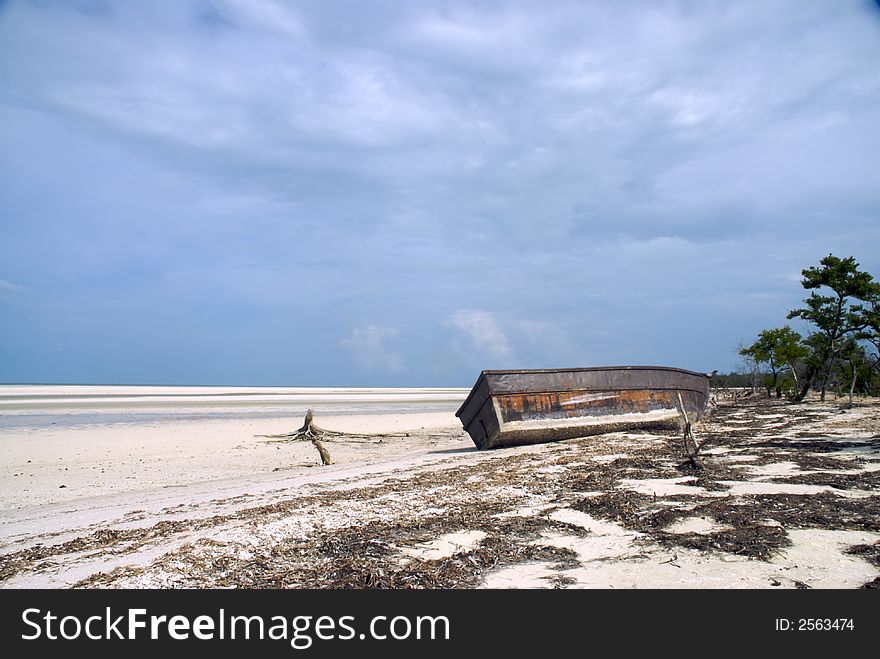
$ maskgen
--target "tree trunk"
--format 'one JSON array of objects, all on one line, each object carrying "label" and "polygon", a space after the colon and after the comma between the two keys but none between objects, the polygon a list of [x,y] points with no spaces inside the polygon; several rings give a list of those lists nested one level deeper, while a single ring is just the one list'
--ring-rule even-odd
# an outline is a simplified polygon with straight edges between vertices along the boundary
[{"label": "tree trunk", "polygon": [[854,363],[851,362],[852,374],[852,378],[850,387],[849,392],[849,402],[848,406],[851,408],[853,405],[853,395],[857,377],[856,367]]},{"label": "tree trunk", "polygon": [[829,363],[824,375],[821,387],[821,401],[824,402],[826,394],[827,387],[837,359],[838,353],[837,351],[832,351]]},{"label": "tree trunk", "polygon": [[794,402],[802,402],[806,397],[812,384],[816,371],[814,367],[808,367],[808,370],[804,377],[800,391],[793,399]]},{"label": "tree trunk", "polygon": [[793,364],[788,365],[791,369],[792,374],[794,382],[794,387],[796,391],[798,387],[798,380],[796,370]]}]

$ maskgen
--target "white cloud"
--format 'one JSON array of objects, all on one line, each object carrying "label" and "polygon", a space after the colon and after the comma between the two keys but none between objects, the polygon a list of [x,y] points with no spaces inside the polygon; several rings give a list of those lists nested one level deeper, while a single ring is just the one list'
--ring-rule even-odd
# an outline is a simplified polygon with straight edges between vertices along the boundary
[{"label": "white cloud", "polygon": [[16,293],[27,290],[27,286],[20,286],[4,279],[0,279],[0,300],[7,300]]},{"label": "white cloud", "polygon": [[27,287],[15,284],[0,278],[0,294],[11,293],[26,290]]},{"label": "white cloud", "polygon": [[404,370],[402,358],[400,354],[390,352],[384,344],[386,340],[397,336],[400,332],[394,327],[380,327],[371,325],[365,328],[354,328],[350,336],[341,340],[340,344],[345,348],[350,351],[357,364],[368,370],[381,370],[393,372],[398,372]]},{"label": "white cloud", "polygon": [[0,302],[6,303],[12,301],[17,294],[27,289],[27,287],[15,284],[0,278]]},{"label": "white cloud", "polygon": [[474,348],[493,358],[504,359],[511,359],[513,355],[513,350],[507,337],[501,329],[492,313],[481,310],[459,310],[452,314],[447,324],[452,327],[469,341]]},{"label": "white cloud", "polygon": [[649,99],[668,112],[673,123],[685,126],[690,126],[704,122],[714,121],[720,123],[731,124],[746,112],[746,100],[750,101],[754,99],[745,99],[734,93],[692,89],[673,86],[662,88],[650,94]]},{"label": "white cloud", "polygon": [[276,2],[272,0],[221,0],[213,5],[224,18],[237,25],[262,31],[269,32],[288,37],[303,37],[304,29],[300,17],[293,12],[292,8],[289,4]]}]

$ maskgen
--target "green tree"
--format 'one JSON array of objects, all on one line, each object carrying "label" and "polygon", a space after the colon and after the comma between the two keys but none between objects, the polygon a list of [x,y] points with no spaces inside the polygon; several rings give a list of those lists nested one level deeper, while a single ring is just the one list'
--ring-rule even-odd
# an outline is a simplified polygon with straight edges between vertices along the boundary
[{"label": "green tree", "polygon": [[749,346],[740,349],[739,354],[752,360],[758,364],[766,364],[770,371],[766,384],[768,395],[775,389],[777,398],[781,397],[783,386],[783,377],[786,373],[791,374],[795,387],[797,387],[797,364],[807,355],[807,350],[802,343],[802,337],[787,325],[781,328],[762,330],[755,341]]},{"label": "green tree", "polygon": [[849,407],[853,406],[853,395],[858,382],[861,386],[861,389],[866,391],[870,383],[873,365],[865,349],[854,336],[849,336],[840,348],[840,356],[839,373],[841,377],[841,384],[848,387],[849,399]]},{"label": "green tree", "polygon": [[803,362],[806,375],[802,380],[801,394],[805,393],[805,389],[810,386],[812,374],[819,373],[827,359],[826,350],[827,344],[825,335],[820,332],[812,332],[804,339],[803,344],[807,352]]},{"label": "green tree", "polygon": [[873,369],[880,372],[880,296],[871,301],[871,307],[863,311],[864,325],[860,331],[856,334],[856,338],[866,341],[873,346]]},{"label": "green tree", "polygon": [[[878,287],[870,274],[859,270],[859,265],[852,256],[842,259],[829,254],[820,261],[820,266],[802,270],[802,285],[805,289],[815,291],[804,300],[806,307],[790,311],[788,319],[799,317],[815,325],[823,339],[819,345],[818,364],[815,370],[808,372],[801,399],[815,377],[821,378],[820,391],[824,402],[828,383],[846,337],[863,329],[865,325],[864,307],[852,302],[870,300],[877,296]],[[830,289],[831,295],[822,295],[816,291]]]}]

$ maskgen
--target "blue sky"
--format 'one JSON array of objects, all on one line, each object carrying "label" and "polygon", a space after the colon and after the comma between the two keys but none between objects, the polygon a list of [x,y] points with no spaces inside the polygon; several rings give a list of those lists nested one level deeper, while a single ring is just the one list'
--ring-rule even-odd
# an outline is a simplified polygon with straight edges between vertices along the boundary
[{"label": "blue sky", "polygon": [[478,2],[183,0],[148,2],[43,0],[0,4],[0,382],[39,382],[402,386],[471,385],[480,369],[654,363],[703,370],[735,368],[737,344],[780,324],[803,297],[799,272],[829,253],[852,257],[880,277],[880,9],[869,0],[791,0],[724,2]]}]

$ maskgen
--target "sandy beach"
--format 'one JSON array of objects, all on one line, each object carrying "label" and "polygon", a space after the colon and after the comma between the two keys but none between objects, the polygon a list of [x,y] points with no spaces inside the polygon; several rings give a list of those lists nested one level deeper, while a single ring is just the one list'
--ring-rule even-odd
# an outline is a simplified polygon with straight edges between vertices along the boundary
[{"label": "sandy beach", "polygon": [[318,466],[317,453],[310,445],[281,445],[263,442],[255,435],[285,432],[300,425],[305,410],[313,407],[327,428],[368,433],[429,431],[425,441],[415,432],[411,442],[386,445],[378,440],[360,445],[346,444],[333,449],[336,464],[366,464],[422,449],[431,442],[434,429],[454,434],[455,411],[464,395],[463,390],[381,389],[158,387],[0,387],[0,510],[4,511],[127,492],[258,475],[280,470],[289,472]]},{"label": "sandy beach", "polygon": [[[692,469],[674,432],[614,433],[533,446],[477,452],[453,414],[467,390],[370,390],[125,387],[0,387],[0,583],[4,587],[161,587],[724,588],[859,588],[880,578],[880,402],[865,399],[846,411],[835,401],[795,404],[758,397],[736,400],[719,396],[696,435],[705,445],[702,470]],[[309,443],[272,443],[258,436],[293,431],[311,406],[321,427],[370,436],[326,441],[334,463],[324,467]]]}]

